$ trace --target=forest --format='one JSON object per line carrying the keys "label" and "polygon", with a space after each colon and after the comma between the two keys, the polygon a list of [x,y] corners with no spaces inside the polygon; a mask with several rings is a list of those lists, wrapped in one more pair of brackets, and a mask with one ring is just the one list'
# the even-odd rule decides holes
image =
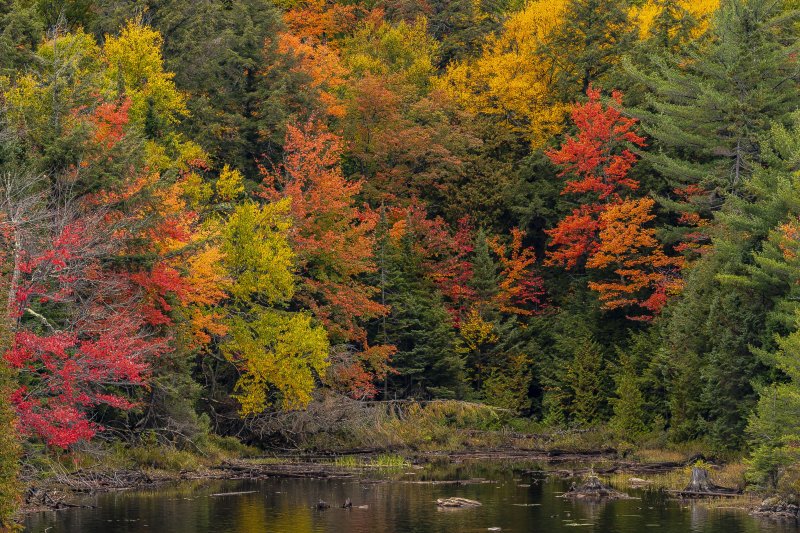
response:
{"label": "forest", "polygon": [[[793,0],[0,0],[0,265],[3,299],[0,431],[0,519],[13,519],[28,470],[48,460],[76,464],[102,449],[131,454],[167,449],[175,456],[234,454],[244,449],[318,449],[378,447],[381,430],[408,445],[467,446],[450,438],[459,430],[574,433],[622,453],[641,447],[702,450],[705,455],[744,462],[749,489],[797,494],[800,485],[800,14]],[[398,419],[370,427],[369,416],[388,407],[417,417],[415,434]]]}

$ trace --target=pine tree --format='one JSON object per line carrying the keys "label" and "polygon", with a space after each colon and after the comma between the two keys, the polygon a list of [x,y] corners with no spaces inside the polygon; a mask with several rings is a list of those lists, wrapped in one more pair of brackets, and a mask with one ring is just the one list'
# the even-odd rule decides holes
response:
{"label": "pine tree", "polygon": [[722,447],[735,447],[743,443],[743,431],[747,417],[757,398],[753,383],[768,378],[772,363],[757,354],[774,348],[774,335],[784,335],[793,329],[796,291],[794,258],[788,251],[792,249],[791,226],[800,214],[799,185],[792,172],[800,160],[797,124],[787,127],[779,123],[773,126],[761,148],[763,166],[742,186],[741,196],[730,196],[715,217],[715,225],[709,229],[713,247],[698,260],[690,271],[682,297],[669,309],[668,316],[661,324],[664,334],[664,364],[671,405],[671,434],[675,440],[693,439],[708,434]]}
{"label": "pine tree", "polygon": [[727,0],[716,14],[708,45],[687,56],[657,61],[656,74],[650,75],[632,69],[632,73],[650,88],[647,110],[637,111],[647,134],[654,139],[655,148],[645,156],[671,187],[699,184],[717,197],[740,192],[761,161],[762,140],[773,121],[784,122],[800,102],[796,84],[800,76],[795,56],[797,49],[797,33],[794,13],[784,14],[781,2],[764,2],[756,0]]}

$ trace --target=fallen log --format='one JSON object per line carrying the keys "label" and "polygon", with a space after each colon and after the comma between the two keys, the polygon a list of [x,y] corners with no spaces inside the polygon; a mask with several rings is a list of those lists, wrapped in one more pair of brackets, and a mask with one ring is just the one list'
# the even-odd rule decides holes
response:
{"label": "fallen log", "polygon": [[739,491],[729,492],[708,492],[686,491],[670,490],[666,492],[673,494],[676,494],[682,497],[688,498],[693,497],[734,497],[740,495]]}
{"label": "fallen log", "polygon": [[444,508],[464,508],[479,507],[483,505],[477,501],[459,497],[450,497],[452,498],[437,499],[437,506]]}

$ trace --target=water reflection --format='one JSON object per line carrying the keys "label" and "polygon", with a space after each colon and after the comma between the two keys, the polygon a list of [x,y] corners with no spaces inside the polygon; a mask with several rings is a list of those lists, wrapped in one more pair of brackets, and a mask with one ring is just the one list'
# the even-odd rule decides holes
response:
{"label": "water reflection", "polygon": [[[569,481],[546,478],[532,470],[542,470],[541,465],[497,463],[443,465],[415,472],[398,471],[385,480],[332,480],[274,479],[259,481],[196,482],[150,491],[124,492],[96,496],[90,500],[97,508],[30,515],[26,522],[26,530],[31,532],[132,533],[215,533],[219,532],[322,533],[341,532],[364,533],[444,533],[488,531],[498,527],[502,531],[539,532],[584,531],[618,533],[638,533],[643,531],[716,533],[797,532],[796,525],[763,522],[736,511],[715,510],[671,500],[656,492],[630,491],[637,499],[602,503],[561,499],[556,496],[567,489]],[[435,505],[436,498],[458,496],[483,501],[483,507],[443,512]],[[422,483],[430,481],[479,478],[492,482],[462,485]],[[315,505],[319,498],[333,505],[329,510],[317,510]],[[349,510],[338,508],[349,497],[355,506]],[[218,495],[222,493],[256,491],[235,495]]]}

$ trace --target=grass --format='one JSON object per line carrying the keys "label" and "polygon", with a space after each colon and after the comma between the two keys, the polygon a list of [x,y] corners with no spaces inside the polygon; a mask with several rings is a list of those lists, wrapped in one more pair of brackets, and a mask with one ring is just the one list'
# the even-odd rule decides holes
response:
{"label": "grass", "polygon": [[409,464],[404,457],[394,454],[380,454],[371,461],[370,466],[381,468],[400,468],[408,466]]}
{"label": "grass", "polygon": [[[36,445],[26,445],[24,461],[41,479],[72,473],[79,470],[118,471],[126,470],[159,471],[167,474],[180,472],[186,470],[197,470],[217,465],[228,460],[254,457],[260,453],[254,448],[244,445],[232,437],[221,437],[213,434],[203,435],[190,446],[180,447],[160,443],[154,434],[145,434],[137,445],[132,445],[121,442],[106,443],[99,441],[87,443],[69,452],[55,452]],[[269,460],[272,458],[262,458],[257,460]]]}
{"label": "grass", "polygon": [[395,454],[380,454],[369,459],[363,458],[353,455],[347,455],[336,457],[333,463],[336,467],[345,468],[386,468],[386,469],[407,467],[409,464],[403,456]]}
{"label": "grass", "polygon": [[344,456],[336,457],[334,461],[334,465],[338,467],[347,468],[357,468],[362,465],[358,457],[350,455]]}
{"label": "grass", "polygon": [[735,462],[718,466],[699,461],[690,465],[659,473],[643,475],[627,473],[617,473],[608,477],[609,482],[618,487],[630,487],[630,478],[637,478],[643,479],[649,482],[646,487],[654,489],[672,490],[677,491],[682,490],[689,483],[692,467],[697,466],[709,470],[711,481],[718,485],[729,488],[743,489],[746,484],[745,479],[746,465],[740,462]]}

